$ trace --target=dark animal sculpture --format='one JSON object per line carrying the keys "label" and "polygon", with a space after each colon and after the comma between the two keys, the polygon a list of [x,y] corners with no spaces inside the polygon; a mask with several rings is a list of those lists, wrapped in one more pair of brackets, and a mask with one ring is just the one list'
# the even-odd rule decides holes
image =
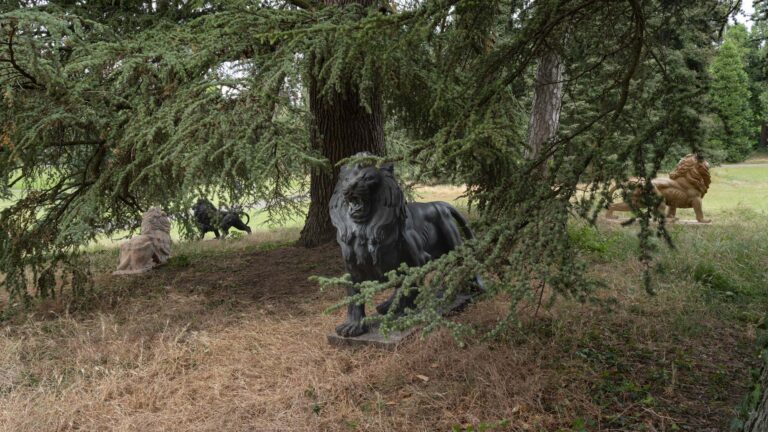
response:
{"label": "dark animal sculpture", "polygon": [[[208,200],[204,198],[200,198],[192,208],[195,220],[200,231],[202,240],[207,232],[213,232],[217,239],[221,238],[219,231],[220,229],[223,233],[224,238],[229,234],[229,229],[234,228],[251,234],[251,230],[248,224],[250,220],[248,214],[242,211],[234,210],[222,210],[218,209]],[[245,216],[246,220],[245,224],[241,219],[240,215]]]}
{"label": "dark animal sculpture", "polygon": [[[403,261],[410,266],[420,266],[458,247],[463,242],[459,229],[469,238],[474,237],[465,219],[455,208],[444,202],[414,203],[407,204],[402,191],[396,181],[392,164],[381,168],[357,165],[343,167],[330,202],[330,214],[332,222],[337,230],[337,240],[341,248],[347,271],[351,274],[352,281],[356,283],[368,280],[384,280],[386,273],[398,268]],[[353,337],[365,333],[368,329],[362,321],[365,316],[365,306],[361,304],[349,304],[346,321],[335,329],[338,336]],[[413,307],[417,292],[399,300],[396,313],[401,313],[406,307]],[[387,313],[391,306],[395,293],[375,308],[382,314]],[[358,294],[358,290],[351,287],[347,289],[347,295]],[[480,280],[476,278],[475,283],[481,288]]]}

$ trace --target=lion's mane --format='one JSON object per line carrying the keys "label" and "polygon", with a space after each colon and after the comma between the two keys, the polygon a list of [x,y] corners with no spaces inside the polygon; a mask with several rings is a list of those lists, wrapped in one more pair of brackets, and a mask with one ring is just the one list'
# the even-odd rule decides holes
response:
{"label": "lion's mane", "polygon": [[158,231],[169,233],[170,231],[170,221],[163,211],[156,207],[152,207],[142,216],[141,230],[141,234],[146,235],[150,235]]}
{"label": "lion's mane", "polygon": [[[366,223],[357,223],[351,218],[348,204],[343,195],[342,188],[337,187],[329,203],[331,220],[333,224],[337,229],[338,238],[345,244],[350,246],[348,253],[355,252],[355,261],[359,264],[363,264],[366,257],[370,256],[373,264],[378,263],[378,255],[387,251],[375,246],[391,243],[392,236],[402,236],[406,218],[406,201],[403,193],[392,172],[386,169],[374,168],[380,177],[380,182],[376,190],[372,192],[368,205],[373,207],[373,212]],[[367,167],[354,166],[341,170],[339,182],[343,182]],[[368,246],[368,254],[352,245],[355,239],[362,239]],[[349,255],[344,258],[349,259]]]}
{"label": "lion's mane", "polygon": [[711,180],[708,166],[701,157],[693,154],[689,154],[682,158],[678,163],[676,167],[669,175],[670,179],[675,180],[679,178],[685,178],[694,187],[700,192],[702,197],[707,193]]}

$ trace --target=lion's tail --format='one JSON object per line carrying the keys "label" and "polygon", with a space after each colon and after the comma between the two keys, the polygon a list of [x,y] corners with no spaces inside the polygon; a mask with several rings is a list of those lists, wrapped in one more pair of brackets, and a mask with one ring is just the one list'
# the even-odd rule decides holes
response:
{"label": "lion's tail", "polygon": [[[239,212],[240,216],[244,216],[246,220],[244,222],[245,225],[249,225],[250,221],[250,217],[248,213],[245,211],[242,210]],[[242,220],[242,217],[241,218]]]}
{"label": "lion's tail", "polygon": [[452,217],[455,219],[459,227],[467,239],[474,239],[474,235],[465,217],[454,207],[446,204],[446,206],[450,212]]}
{"label": "lion's tail", "polygon": [[[469,240],[475,238],[473,233],[469,226],[467,221],[465,217],[454,207],[446,203],[445,205],[463,233],[465,237]],[[485,285],[482,279],[479,274],[478,274],[473,277],[473,284],[475,288],[476,293],[485,291]]]}

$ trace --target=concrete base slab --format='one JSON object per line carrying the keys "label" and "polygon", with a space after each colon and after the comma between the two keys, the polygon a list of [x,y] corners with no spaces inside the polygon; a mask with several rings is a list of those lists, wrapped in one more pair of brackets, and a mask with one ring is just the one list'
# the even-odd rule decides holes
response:
{"label": "concrete base slab", "polygon": [[356,337],[343,337],[338,335],[334,332],[327,335],[328,343],[333,346],[351,348],[369,346],[390,350],[394,350],[402,341],[414,333],[417,330],[414,328],[403,331],[395,331],[391,332],[385,337],[380,331],[378,323],[372,325],[368,332]]}
{"label": "concrete base slab", "polygon": [[153,269],[155,267],[149,267],[147,268],[131,270],[120,270],[114,271],[113,270],[112,275],[128,275],[141,274],[146,273]]}
{"label": "concrete base slab", "polygon": [[706,223],[702,223],[695,220],[678,220],[674,222],[673,221],[672,225],[701,226],[709,226],[713,224],[710,222]]}
{"label": "concrete base slab", "polygon": [[[675,225],[696,226],[708,226],[713,224],[711,223],[702,223],[695,220],[681,220],[679,219],[673,222],[667,222],[667,225],[671,226]],[[608,223],[617,224],[622,224],[630,220],[629,218],[614,218],[616,219],[601,218],[600,220],[604,221]]]}
{"label": "concrete base slab", "polygon": [[[333,346],[351,348],[368,346],[372,346],[383,349],[394,350],[399,344],[417,331],[417,327],[403,331],[395,331],[391,332],[385,337],[380,331],[378,322],[371,326],[368,332],[356,337],[343,337],[333,333],[328,334],[327,339],[329,344]],[[449,315],[460,311],[472,300],[473,296],[466,294],[460,294],[456,299],[448,308],[444,315]]]}

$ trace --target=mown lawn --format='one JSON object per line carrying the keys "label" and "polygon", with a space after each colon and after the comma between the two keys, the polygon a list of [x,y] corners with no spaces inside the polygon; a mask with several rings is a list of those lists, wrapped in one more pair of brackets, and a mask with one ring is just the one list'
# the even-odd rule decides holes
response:
{"label": "mown lawn", "polygon": [[[726,165],[712,168],[712,184],[708,193],[705,197],[705,212],[730,211],[735,211],[739,209],[749,209],[759,212],[768,212],[768,159],[763,155],[759,155],[742,164],[736,165]],[[466,203],[466,199],[458,197],[464,192],[460,188],[448,186],[429,186],[416,189],[415,200],[424,201],[439,200],[448,201],[463,207]],[[299,214],[292,219],[284,221],[278,225],[270,222],[266,211],[252,209],[247,211],[251,221],[250,226],[257,231],[268,231],[277,228],[301,228],[304,219],[303,215]],[[103,238],[96,243],[101,246],[109,246],[118,243],[125,233],[114,235],[115,239]],[[680,209],[677,216],[687,219],[695,219],[691,209]],[[176,241],[181,238],[178,226],[173,226],[172,231],[172,236]],[[13,204],[13,200],[0,200],[0,210]],[[21,190],[15,190],[16,198],[22,194]],[[209,233],[209,238],[214,235]]]}
{"label": "mown lawn", "polygon": [[[763,164],[755,164],[729,165],[712,169],[712,184],[709,191],[704,199],[705,209],[715,211],[726,210],[730,211],[741,208],[762,212],[768,211],[768,163]],[[689,214],[693,217],[693,213],[689,210]]]}

